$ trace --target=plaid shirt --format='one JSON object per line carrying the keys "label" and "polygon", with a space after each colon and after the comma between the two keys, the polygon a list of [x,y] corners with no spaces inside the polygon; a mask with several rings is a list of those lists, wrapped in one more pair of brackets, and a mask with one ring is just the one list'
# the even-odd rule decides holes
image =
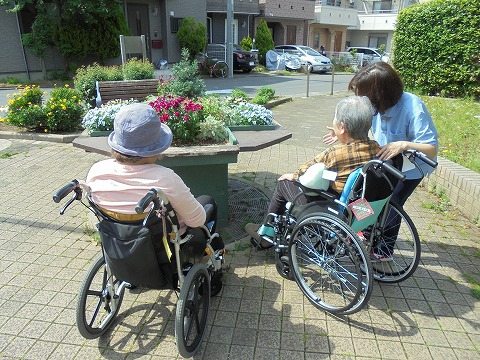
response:
{"label": "plaid shirt", "polygon": [[354,140],[353,142],[346,144],[337,144],[327,149],[318,155],[312,160],[302,165],[294,174],[294,178],[297,179],[311,166],[316,163],[324,162],[326,169],[337,172],[337,177],[335,181],[330,184],[330,188],[336,192],[341,193],[348,177],[351,172],[375,157],[380,148],[376,141],[368,139],[364,139],[360,140]]}

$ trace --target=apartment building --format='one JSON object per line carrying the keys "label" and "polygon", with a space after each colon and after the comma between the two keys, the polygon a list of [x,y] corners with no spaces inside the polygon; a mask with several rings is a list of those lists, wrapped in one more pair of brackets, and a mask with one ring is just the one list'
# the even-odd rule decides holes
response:
{"label": "apartment building", "polygon": [[[319,50],[322,45],[328,51],[344,51],[347,46],[363,46],[378,47],[384,43],[390,52],[396,18],[400,10],[421,0],[233,0],[233,11],[234,43],[239,43],[244,36],[254,37],[256,28],[261,20],[265,20],[271,32],[275,45],[286,44],[304,44]],[[191,16],[207,26],[207,43],[226,43],[227,13],[227,0],[124,0],[123,6],[132,35],[145,35],[147,46],[147,56],[151,61],[166,60],[171,63],[180,60],[180,50],[176,33],[184,18]],[[0,7],[0,47],[4,50],[0,54],[0,77],[14,76],[35,79],[41,77],[43,65],[47,70],[64,69],[63,58],[55,49],[49,49],[43,63],[22,46],[21,35],[29,32],[35,17],[35,8],[29,5],[19,13],[6,13],[7,7]],[[120,58],[110,59],[107,64],[120,64]],[[92,63],[92,59],[86,58],[83,63]]]}

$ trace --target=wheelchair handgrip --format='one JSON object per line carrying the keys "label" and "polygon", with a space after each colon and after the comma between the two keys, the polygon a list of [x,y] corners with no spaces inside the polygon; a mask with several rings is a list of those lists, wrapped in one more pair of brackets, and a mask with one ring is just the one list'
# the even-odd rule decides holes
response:
{"label": "wheelchair handgrip", "polygon": [[406,176],[400,171],[391,165],[385,162],[383,162],[382,165],[386,170],[397,178],[402,181],[404,180]]}
{"label": "wheelchair handgrip", "polygon": [[53,196],[53,202],[58,203],[65,197],[70,193],[77,187],[79,183],[78,180],[75,179],[70,182],[57,191]]}
{"label": "wheelchair handgrip", "polygon": [[428,157],[422,153],[417,151],[414,152],[415,157],[416,157],[421,160],[428,165],[434,168],[436,168],[438,164],[439,163],[435,161]]}
{"label": "wheelchair handgrip", "polygon": [[149,205],[157,196],[157,192],[156,190],[152,188],[137,204],[135,208],[136,213],[138,214],[142,214]]}

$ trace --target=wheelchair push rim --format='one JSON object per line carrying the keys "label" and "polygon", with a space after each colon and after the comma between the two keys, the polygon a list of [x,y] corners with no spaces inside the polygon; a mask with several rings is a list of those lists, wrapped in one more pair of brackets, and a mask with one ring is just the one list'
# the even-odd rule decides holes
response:
{"label": "wheelchair push rim", "polygon": [[87,339],[92,339],[97,338],[104,334],[110,327],[113,323],[120,308],[127,283],[121,281],[108,272],[104,257],[101,254],[92,264],[90,268],[87,272],[81,287],[77,302],[77,310],[76,317],[78,330],[83,337]]}
{"label": "wheelchair push rim", "polygon": [[332,313],[346,315],[360,311],[368,302],[372,291],[373,277],[371,263],[364,246],[358,237],[348,225],[336,217],[322,213],[315,213],[301,221],[295,228],[292,234],[289,246],[290,263],[296,282],[309,301],[316,307]]}
{"label": "wheelchair push rim", "polygon": [[175,336],[178,350],[180,355],[186,358],[193,356],[198,350],[202,342],[206,327],[210,302],[210,277],[204,264],[195,264],[189,271],[181,288],[179,298],[176,309],[175,326]]}

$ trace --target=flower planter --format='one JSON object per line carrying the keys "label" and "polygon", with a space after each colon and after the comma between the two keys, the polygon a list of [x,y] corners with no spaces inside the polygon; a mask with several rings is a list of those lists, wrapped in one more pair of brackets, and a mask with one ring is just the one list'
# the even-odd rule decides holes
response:
{"label": "flower planter", "polygon": [[109,136],[112,131],[93,131],[88,135],[91,137],[105,137]]}
{"label": "flower planter", "polygon": [[232,131],[258,131],[273,130],[277,127],[274,125],[240,125],[236,126],[228,126],[228,128]]}

